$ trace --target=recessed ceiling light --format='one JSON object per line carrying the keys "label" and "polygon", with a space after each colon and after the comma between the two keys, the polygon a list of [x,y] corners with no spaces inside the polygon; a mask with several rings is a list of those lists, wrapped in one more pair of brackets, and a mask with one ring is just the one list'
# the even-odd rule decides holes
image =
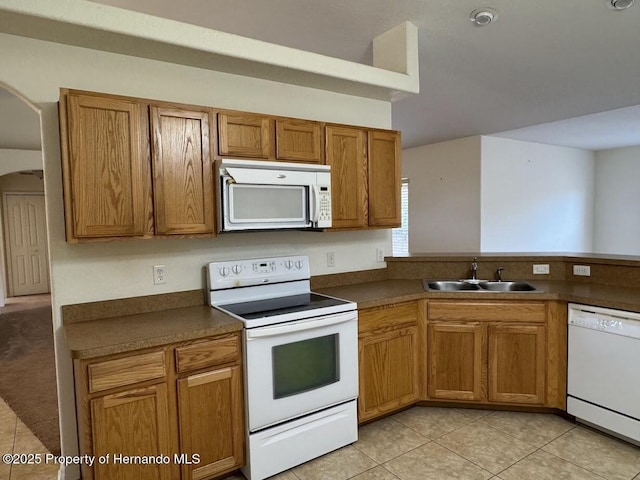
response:
{"label": "recessed ceiling light", "polygon": [[[495,9],[487,7],[479,8],[471,12],[470,16],[470,20],[474,25],[479,26],[485,26],[495,21],[498,17],[498,13]],[[619,0],[617,1],[623,1]]]}
{"label": "recessed ceiling light", "polygon": [[609,0],[609,4],[612,9],[619,10],[623,10],[629,8],[634,2],[634,0]]}

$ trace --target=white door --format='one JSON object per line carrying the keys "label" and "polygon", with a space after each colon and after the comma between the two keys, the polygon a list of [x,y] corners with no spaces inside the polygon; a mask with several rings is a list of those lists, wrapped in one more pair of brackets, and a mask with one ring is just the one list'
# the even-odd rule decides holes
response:
{"label": "white door", "polygon": [[49,292],[49,283],[47,249],[47,235],[44,196],[43,194],[20,194],[6,193],[5,198],[5,211],[6,247],[9,284],[9,295],[13,296],[30,295]]}

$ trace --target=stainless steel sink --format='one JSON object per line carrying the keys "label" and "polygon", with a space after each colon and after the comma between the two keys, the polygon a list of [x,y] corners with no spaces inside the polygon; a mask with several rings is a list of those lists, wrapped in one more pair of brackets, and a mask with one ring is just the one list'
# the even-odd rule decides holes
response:
{"label": "stainless steel sink", "polygon": [[488,282],[482,282],[478,285],[483,289],[488,291],[501,292],[514,292],[533,291],[537,289],[527,282],[519,281],[490,281]]}
{"label": "stainless steel sink", "polygon": [[442,291],[457,291],[512,292],[519,292],[534,291],[537,289],[527,282],[519,281],[486,281],[446,280],[433,280],[423,279],[423,285],[425,290]]}
{"label": "stainless steel sink", "polygon": [[481,290],[479,284],[475,284],[463,281],[445,280],[447,281],[435,281],[423,280],[423,285],[426,290],[451,291],[466,291]]}

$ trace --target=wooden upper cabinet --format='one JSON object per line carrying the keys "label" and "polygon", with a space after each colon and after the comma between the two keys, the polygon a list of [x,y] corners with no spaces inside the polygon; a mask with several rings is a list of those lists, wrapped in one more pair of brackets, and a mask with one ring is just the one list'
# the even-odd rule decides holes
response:
{"label": "wooden upper cabinet", "polygon": [[153,190],[155,225],[155,234],[214,234],[214,197],[213,166],[211,140],[215,138],[215,133],[210,132],[214,123],[209,109],[189,110],[151,106],[151,121],[153,136],[152,152],[153,170]]}
{"label": "wooden upper cabinet", "polygon": [[218,113],[219,152],[221,156],[245,157],[259,159],[271,159],[275,157],[273,125],[273,120],[267,116],[239,113]]}
{"label": "wooden upper cabinet", "polygon": [[368,139],[368,225],[379,227],[398,227],[401,223],[401,211],[400,190],[401,186],[400,137],[399,132],[383,131],[369,131]]}
{"label": "wooden upper cabinet", "polygon": [[332,212],[332,227],[337,228],[367,227],[367,165],[366,142],[366,131],[358,128],[331,126],[327,126],[325,130],[326,152],[326,164],[331,166]]}
{"label": "wooden upper cabinet", "polygon": [[276,157],[278,160],[291,161],[298,161],[308,163],[324,163],[322,147],[322,131],[321,124],[317,122],[291,119],[278,119],[276,122]]}
{"label": "wooden upper cabinet", "polygon": [[66,231],[68,241],[91,238],[139,236],[152,235],[152,210],[150,200],[151,187],[148,124],[146,118],[146,106],[137,102],[102,96],[69,93],[60,101],[60,115]]}

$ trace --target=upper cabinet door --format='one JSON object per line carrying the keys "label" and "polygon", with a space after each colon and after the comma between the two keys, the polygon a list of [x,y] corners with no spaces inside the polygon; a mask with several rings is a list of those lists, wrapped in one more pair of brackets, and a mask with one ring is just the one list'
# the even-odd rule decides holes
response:
{"label": "upper cabinet door", "polygon": [[363,129],[345,127],[327,126],[325,130],[326,138],[326,164],[331,166],[332,212],[332,226],[338,228],[367,227],[367,194],[366,189],[367,177],[366,133]]}
{"label": "upper cabinet door", "polygon": [[153,134],[153,187],[155,223],[156,234],[201,234],[214,233],[214,196],[213,169],[210,139],[215,136],[210,133],[211,115],[209,109],[197,110],[186,110],[154,106],[150,108]]}
{"label": "upper cabinet door", "polygon": [[218,117],[219,139],[219,151],[221,156],[233,156],[266,159],[274,158],[274,147],[273,120],[265,116],[237,113],[220,113]]}
{"label": "upper cabinet door", "polygon": [[321,124],[317,122],[291,119],[292,120],[276,120],[276,157],[278,160],[293,161],[299,161],[309,163],[323,163],[322,145]]}
{"label": "upper cabinet door", "polygon": [[150,177],[148,128],[146,118],[146,106],[135,102],[107,97],[76,94],[67,95],[66,112],[64,101],[61,101],[61,129],[67,240],[71,241],[84,238],[139,236],[151,233]]}
{"label": "upper cabinet door", "polygon": [[370,131],[368,135],[369,171],[368,187],[369,193],[369,226],[398,227],[401,223],[401,204],[400,195],[401,183],[400,136],[399,132],[377,131]]}

